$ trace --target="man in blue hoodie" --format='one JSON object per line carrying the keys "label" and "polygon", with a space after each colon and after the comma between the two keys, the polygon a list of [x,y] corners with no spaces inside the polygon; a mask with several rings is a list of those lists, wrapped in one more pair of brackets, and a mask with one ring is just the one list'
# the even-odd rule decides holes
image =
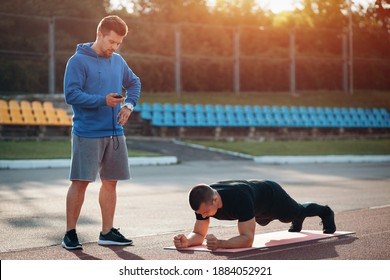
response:
{"label": "man in blue hoodie", "polygon": [[[65,101],[72,106],[73,111],[72,146],[72,156],[70,174],[71,184],[67,193],[66,210],[67,231],[62,242],[62,246],[67,249],[83,249],[76,233],[76,226],[84,200],[86,189],[90,182],[95,181],[98,172],[102,183],[99,195],[99,201],[102,217],[102,229],[99,236],[98,245],[131,245],[133,241],[126,238],[113,226],[116,203],[116,186],[118,180],[126,180],[130,178],[128,162],[128,155],[123,128],[137,103],[141,87],[139,78],[134,74],[125,61],[116,51],[127,34],[128,28],[125,22],[117,16],[107,16],[101,20],[97,28],[97,34],[95,42],[77,45],[76,53],[69,60],[66,67],[64,78],[64,89]],[[126,92],[122,97],[122,90]]]}

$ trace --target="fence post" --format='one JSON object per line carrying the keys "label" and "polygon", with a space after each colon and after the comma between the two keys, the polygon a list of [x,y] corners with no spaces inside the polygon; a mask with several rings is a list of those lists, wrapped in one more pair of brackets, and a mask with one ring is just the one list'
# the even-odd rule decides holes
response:
{"label": "fence post", "polygon": [[290,93],[293,94],[295,93],[296,89],[296,76],[295,53],[295,30],[292,30],[290,33]]}
{"label": "fence post", "polygon": [[48,59],[48,88],[49,94],[54,94],[55,92],[55,17],[52,17],[52,18],[48,20],[48,54],[49,58]]}
{"label": "fence post", "polygon": [[348,64],[347,45],[347,37],[345,32],[343,30],[342,35],[342,65],[343,63],[342,70],[342,74],[343,80],[342,87],[344,92],[347,93],[348,91]]}
{"label": "fence post", "polygon": [[351,4],[351,0],[348,0],[348,6],[349,26],[349,76],[350,74],[349,80],[350,84],[349,82],[350,88],[349,86],[350,93],[352,96],[354,88],[353,75],[353,26],[352,15]]}
{"label": "fence post", "polygon": [[176,95],[179,96],[180,96],[181,92],[181,62],[180,60],[181,56],[180,27],[181,26],[176,26],[175,29],[175,83]]}
{"label": "fence post", "polygon": [[234,90],[236,94],[236,95],[240,95],[240,30],[238,27],[234,32],[234,65],[233,78]]}

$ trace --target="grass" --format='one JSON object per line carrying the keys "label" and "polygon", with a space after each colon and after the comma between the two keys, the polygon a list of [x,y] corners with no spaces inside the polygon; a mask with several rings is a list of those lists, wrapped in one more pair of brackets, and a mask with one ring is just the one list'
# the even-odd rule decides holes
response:
{"label": "grass", "polygon": [[[329,140],[323,141],[319,140],[313,141],[281,141],[265,142],[237,141],[233,142],[225,141],[186,141],[190,143],[256,156],[269,155],[386,155],[390,154],[390,139],[381,139],[379,140]],[[71,150],[71,145],[70,141],[55,140],[51,141],[0,141],[0,160],[29,159],[66,159],[70,158]],[[129,150],[129,157],[152,156],[160,156],[157,154],[134,150]]]}
{"label": "grass", "polygon": [[352,95],[343,92],[335,91],[309,91],[305,92],[298,92],[293,95],[288,92],[247,92],[237,95],[231,92],[208,92],[182,93],[179,97],[174,93],[141,93],[140,103],[152,103],[156,102],[160,103],[203,104],[257,105],[262,106],[266,105],[271,106],[300,106],[343,107],[360,107],[364,108],[383,107],[390,111],[390,92],[386,91],[357,91]]}
{"label": "grass", "polygon": [[289,155],[386,155],[390,154],[390,139],[382,139],[378,140],[331,140],[299,141],[280,141],[264,142],[238,141],[234,142],[220,141],[190,141],[190,143],[246,154],[254,156],[274,155],[278,156]]}
{"label": "grass", "polygon": [[[0,159],[3,160],[30,159],[66,159],[70,158],[71,154],[71,142],[63,140],[55,140],[51,141],[0,141]],[[149,153],[143,151],[131,150],[129,149],[128,153],[129,157],[154,156],[160,156],[159,154]]]}

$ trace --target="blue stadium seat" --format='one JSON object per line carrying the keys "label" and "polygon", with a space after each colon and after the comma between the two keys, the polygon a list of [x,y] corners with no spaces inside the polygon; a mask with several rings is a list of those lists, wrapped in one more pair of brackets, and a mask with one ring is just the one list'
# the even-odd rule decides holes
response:
{"label": "blue stadium seat", "polygon": [[218,111],[220,113],[224,113],[225,109],[223,105],[215,105],[215,110],[218,114]]}
{"label": "blue stadium seat", "polygon": [[206,104],[204,108],[206,113],[211,112],[209,113],[214,113],[215,111],[215,107],[213,105],[209,104]]}
{"label": "blue stadium seat", "polygon": [[299,108],[296,106],[291,106],[290,108],[290,112],[293,114],[299,114]]}
{"label": "blue stadium seat", "polygon": [[199,113],[203,113],[205,111],[203,105],[201,104],[196,104],[194,108],[195,112]]}
{"label": "blue stadium seat", "polygon": [[198,125],[199,126],[207,126],[207,123],[205,115],[201,112],[196,112],[195,115],[196,122]]}
{"label": "blue stadium seat", "polygon": [[301,106],[297,109],[299,109],[300,114],[304,114],[307,115],[308,114],[308,110],[307,107],[303,106]]}
{"label": "blue stadium seat", "polygon": [[196,126],[196,120],[195,116],[193,112],[188,112],[188,110],[185,114],[185,120],[186,126]]}
{"label": "blue stadium seat", "polygon": [[244,108],[244,110],[246,114],[253,114],[253,109],[250,105],[246,105]]}
{"label": "blue stadium seat", "polygon": [[235,104],[234,109],[237,115],[238,114],[244,113],[244,108],[240,105],[236,105]]}
{"label": "blue stadium seat", "polygon": [[141,110],[141,118],[147,120],[151,120],[152,118],[152,112],[147,110],[143,110],[142,112]]}
{"label": "blue stadium seat", "polygon": [[143,104],[139,104],[136,106],[141,105],[141,111],[152,111],[152,105],[151,107],[150,103],[141,103]]}
{"label": "blue stadium seat", "polygon": [[264,113],[271,113],[272,112],[272,108],[271,107],[266,105],[267,106],[262,106],[261,109]]}
{"label": "blue stadium seat", "polygon": [[172,104],[168,103],[165,103],[163,106],[164,113],[165,112],[173,112],[174,110]]}
{"label": "blue stadium seat", "polygon": [[139,114],[142,110],[142,104],[138,103],[134,108],[134,112],[139,112]]}
{"label": "blue stadium seat", "polygon": [[152,119],[151,117],[151,121],[152,125],[157,126],[162,126],[164,125],[163,121],[163,117],[161,113],[160,112],[156,112],[155,114],[154,112]]}
{"label": "blue stadium seat", "polygon": [[175,104],[174,105],[174,112],[178,113],[182,113],[186,110],[184,110],[184,106],[181,104],[177,103]]}
{"label": "blue stadium seat", "polygon": [[185,104],[184,107],[185,112],[188,113],[192,113],[196,110],[194,110],[194,106],[191,104]]}
{"label": "blue stadium seat", "polygon": [[163,110],[163,106],[159,103],[153,103],[153,104],[152,108],[153,112],[162,112]]}
{"label": "blue stadium seat", "polygon": [[235,112],[235,108],[231,105],[225,105],[225,108],[224,109],[226,113],[229,112],[230,113],[234,113]]}
{"label": "blue stadium seat", "polygon": [[175,111],[174,115],[175,123],[184,123],[184,114],[182,113],[183,112]]}

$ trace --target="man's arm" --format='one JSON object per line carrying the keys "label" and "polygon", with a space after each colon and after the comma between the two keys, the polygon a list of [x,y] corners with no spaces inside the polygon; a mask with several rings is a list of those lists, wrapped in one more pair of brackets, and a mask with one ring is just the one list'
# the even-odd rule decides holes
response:
{"label": "man's arm", "polygon": [[253,243],[256,225],[255,218],[253,218],[244,222],[238,222],[238,229],[239,235],[231,238],[227,240],[218,240],[215,236],[211,234],[206,236],[207,244],[207,249],[214,250],[218,248],[244,248],[251,247]]}
{"label": "man's arm", "polygon": [[189,234],[187,236],[183,234],[176,235],[174,238],[174,244],[176,248],[184,248],[192,246],[201,245],[203,242],[206,235],[207,234],[210,221],[210,219],[206,219],[208,220],[196,220],[193,231]]}

